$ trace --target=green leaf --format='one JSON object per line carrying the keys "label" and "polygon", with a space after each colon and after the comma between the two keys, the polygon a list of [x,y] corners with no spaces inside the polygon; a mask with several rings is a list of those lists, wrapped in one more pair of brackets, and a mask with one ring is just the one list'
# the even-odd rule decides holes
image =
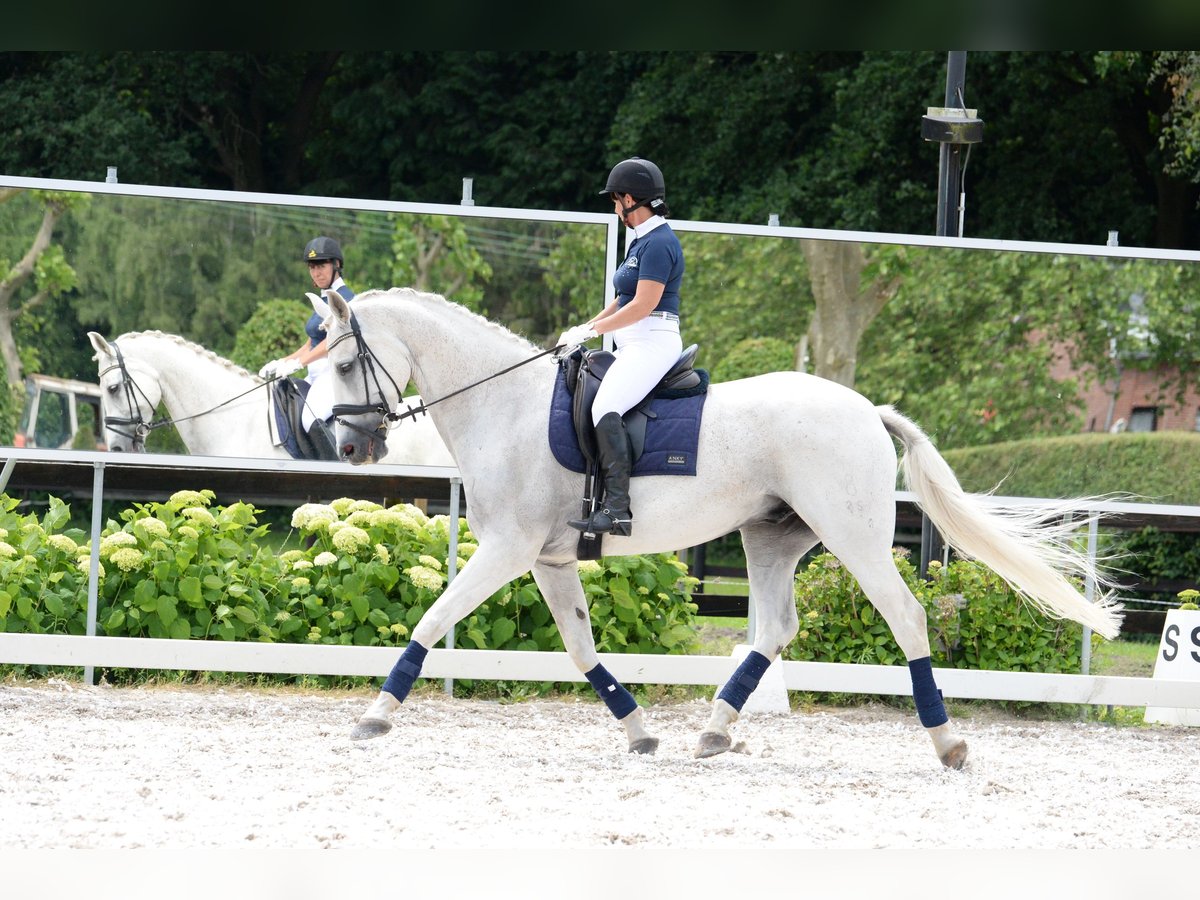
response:
{"label": "green leaf", "polygon": [[367,615],[370,610],[369,604],[366,598],[360,594],[355,594],[350,599],[350,605],[360,623],[365,622]]}
{"label": "green leaf", "polygon": [[169,628],[176,619],[177,615],[176,602],[175,598],[165,594],[161,594],[157,599],[157,605],[156,609],[158,616],[164,627]]}
{"label": "green leaf", "polygon": [[204,587],[213,590],[218,590],[224,588],[224,581],[218,576],[214,574],[209,574],[204,577],[203,582]]}
{"label": "green leaf", "polygon": [[177,590],[181,599],[188,604],[194,606],[198,606],[202,604],[202,599],[200,583],[199,579],[194,576],[186,576],[180,579]]}
{"label": "green leaf", "polygon": [[496,620],[491,626],[492,647],[497,648],[503,647],[508,641],[512,639],[516,632],[516,624],[510,619],[505,618]]}
{"label": "green leaf", "polygon": [[183,617],[179,617],[170,625],[169,632],[171,638],[181,640],[189,639],[191,636],[191,629],[187,620]]}

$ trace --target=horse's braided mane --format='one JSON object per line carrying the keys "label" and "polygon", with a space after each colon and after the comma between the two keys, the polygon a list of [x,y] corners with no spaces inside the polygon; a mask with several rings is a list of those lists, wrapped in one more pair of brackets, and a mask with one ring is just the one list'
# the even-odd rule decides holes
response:
{"label": "horse's braided mane", "polygon": [[202,346],[175,334],[167,333],[156,330],[129,332],[121,335],[116,339],[118,343],[123,340],[143,337],[164,339],[179,346],[192,351],[229,371],[243,375],[251,375],[248,371],[229,360]]}
{"label": "horse's braided mane", "polygon": [[526,349],[537,352],[544,348],[537,346],[524,337],[512,331],[504,326],[447,299],[443,296],[435,293],[419,291],[412,288],[393,287],[389,290],[369,290],[355,296],[354,303],[377,298],[395,298],[398,294],[403,299],[441,308],[468,320],[484,326],[498,335],[503,336],[519,344]]}

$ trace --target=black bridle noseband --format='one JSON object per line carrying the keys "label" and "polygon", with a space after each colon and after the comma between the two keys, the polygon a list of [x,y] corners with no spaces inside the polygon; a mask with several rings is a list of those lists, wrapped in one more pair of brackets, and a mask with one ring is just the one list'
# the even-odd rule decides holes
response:
{"label": "black bridle noseband", "polygon": [[[407,403],[403,412],[392,411],[388,406],[376,369],[381,370],[395,392],[399,403],[403,403],[402,392],[397,383],[367,344],[363,336],[356,316],[351,309],[349,318],[350,332],[329,343],[328,351],[350,337],[355,340],[366,402],[362,404],[340,404],[333,407],[332,412],[336,423],[371,439],[378,439],[386,445],[386,432],[404,420],[426,414],[429,408],[490,380],[503,375],[540,358],[554,353],[563,348],[558,346],[534,355],[502,370],[436,399],[413,406]],[[343,419],[342,415],[359,415],[373,412],[380,416],[380,423],[373,431]],[[374,403],[371,399],[371,381],[379,397],[379,403]]]}

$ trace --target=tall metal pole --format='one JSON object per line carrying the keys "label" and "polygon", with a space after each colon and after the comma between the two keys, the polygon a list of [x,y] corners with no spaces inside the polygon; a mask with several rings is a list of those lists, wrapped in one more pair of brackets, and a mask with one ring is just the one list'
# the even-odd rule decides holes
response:
{"label": "tall metal pole", "polygon": [[[936,235],[962,237],[957,211],[961,190],[962,160],[963,154],[968,145],[946,141],[940,143],[939,166],[939,182],[937,210]],[[966,51],[950,51],[948,55],[944,107],[948,109],[965,106],[965,79]]]}
{"label": "tall metal pole", "polygon": [[[922,121],[922,138],[939,143],[939,168],[936,231],[937,236],[962,237],[962,225],[965,202],[961,181],[969,146],[982,140],[982,121],[975,116],[976,110],[965,108],[965,79],[966,51],[948,51],[944,107],[930,108]],[[929,564],[943,555],[944,542],[928,517],[923,511],[919,576],[926,579]]]}

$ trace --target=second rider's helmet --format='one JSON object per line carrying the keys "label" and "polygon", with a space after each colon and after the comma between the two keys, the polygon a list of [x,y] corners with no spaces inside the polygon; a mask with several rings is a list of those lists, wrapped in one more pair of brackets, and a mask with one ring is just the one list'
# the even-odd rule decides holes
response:
{"label": "second rider's helmet", "polygon": [[304,262],[320,262],[332,260],[336,262],[336,270],[340,273],[344,264],[344,260],[340,246],[336,240],[325,236],[318,236],[307,243],[304,249],[303,258]]}

